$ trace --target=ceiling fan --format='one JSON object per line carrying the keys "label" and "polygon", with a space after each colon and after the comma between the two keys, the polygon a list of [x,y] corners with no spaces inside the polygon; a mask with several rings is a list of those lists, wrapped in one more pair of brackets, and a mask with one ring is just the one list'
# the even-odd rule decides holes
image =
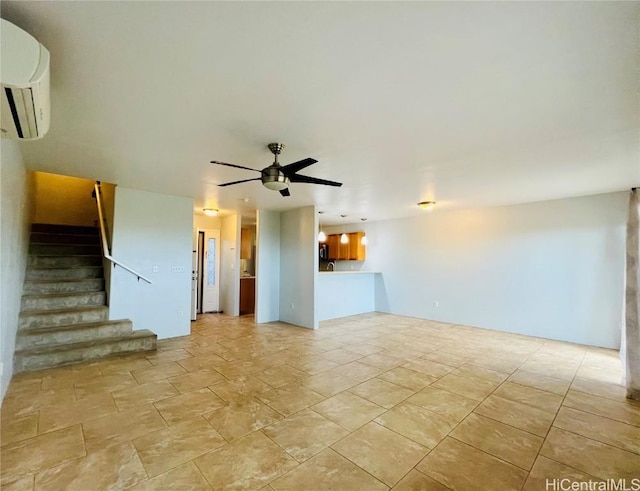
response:
{"label": "ceiling fan", "polygon": [[312,158],[308,158],[283,166],[278,162],[278,158],[285,145],[280,143],[269,143],[268,147],[275,157],[273,164],[261,170],[254,169],[239,165],[217,161],[210,161],[214,164],[221,165],[243,169],[261,173],[261,177],[218,184],[222,187],[252,181],[261,180],[263,185],[271,190],[278,190],[283,197],[291,196],[288,187],[290,183],[306,183],[326,185],[338,187],[342,186],[342,183],[297,174],[297,172],[318,162]]}

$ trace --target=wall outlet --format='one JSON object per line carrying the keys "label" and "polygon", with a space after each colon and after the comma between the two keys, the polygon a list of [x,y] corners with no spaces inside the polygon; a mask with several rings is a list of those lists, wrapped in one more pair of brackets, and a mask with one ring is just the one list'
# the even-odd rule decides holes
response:
{"label": "wall outlet", "polygon": [[435,300],[433,302],[433,307],[438,308],[439,306],[439,301]]}
{"label": "wall outlet", "polygon": [[291,309],[294,310],[295,310],[295,304],[293,301],[291,304]]}
{"label": "wall outlet", "polygon": [[159,269],[160,268],[156,265],[154,265],[152,269],[153,273],[158,273]]}
{"label": "wall outlet", "polygon": [[182,310],[180,310],[177,312],[178,318],[183,318],[184,314]]}
{"label": "wall outlet", "polygon": [[4,365],[1,361],[0,363],[0,377],[2,377],[4,370]]}

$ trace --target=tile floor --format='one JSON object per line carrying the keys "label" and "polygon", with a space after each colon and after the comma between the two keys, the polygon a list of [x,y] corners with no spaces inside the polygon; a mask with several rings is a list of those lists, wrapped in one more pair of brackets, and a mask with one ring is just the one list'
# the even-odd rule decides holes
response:
{"label": "tile floor", "polygon": [[282,324],[255,325],[251,319],[207,314],[193,324],[191,336],[160,341],[157,353],[113,358],[99,362],[14,376],[3,404],[1,424],[1,487],[5,490],[200,490],[245,489],[286,490],[545,490],[545,480],[566,478],[579,481],[640,478],[640,404],[625,400],[618,355],[615,351],[391,315],[374,313],[325,322],[317,332]]}

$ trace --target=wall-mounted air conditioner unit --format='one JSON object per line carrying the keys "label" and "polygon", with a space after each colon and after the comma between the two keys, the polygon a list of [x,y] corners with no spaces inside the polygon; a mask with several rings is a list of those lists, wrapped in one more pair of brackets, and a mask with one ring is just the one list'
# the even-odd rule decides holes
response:
{"label": "wall-mounted air conditioner unit", "polygon": [[1,130],[2,136],[15,139],[38,139],[43,137],[50,128],[49,66],[50,59],[48,50],[32,36],[4,19],[0,19],[1,81]]}

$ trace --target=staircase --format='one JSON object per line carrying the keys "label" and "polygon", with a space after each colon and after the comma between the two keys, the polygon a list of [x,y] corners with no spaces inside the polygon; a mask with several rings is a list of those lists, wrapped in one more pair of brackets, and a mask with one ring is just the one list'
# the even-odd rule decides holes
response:
{"label": "staircase", "polygon": [[33,224],[14,358],[14,372],[37,370],[102,358],[114,354],[155,350],[157,336],[149,330],[132,331],[132,322],[127,319],[109,321],[99,234],[97,228],[60,225]]}

